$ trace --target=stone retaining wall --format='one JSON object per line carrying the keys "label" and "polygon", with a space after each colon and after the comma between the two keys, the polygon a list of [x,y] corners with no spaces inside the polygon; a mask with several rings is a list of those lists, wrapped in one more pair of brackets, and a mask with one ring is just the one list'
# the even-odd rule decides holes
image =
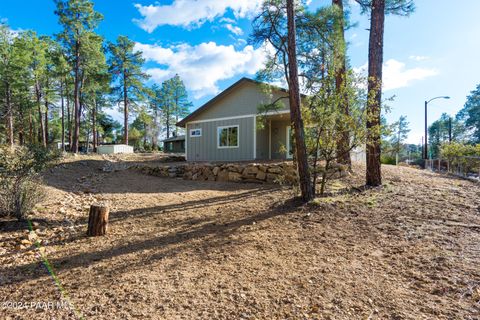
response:
{"label": "stone retaining wall", "polygon": [[246,164],[238,163],[214,164],[208,163],[191,163],[172,165],[159,166],[155,167],[139,165],[132,167],[145,174],[163,177],[182,178],[187,180],[210,181],[223,181],[240,182],[261,183],[284,184],[294,184],[297,180],[296,170],[292,162],[283,162],[281,163],[250,163]]}

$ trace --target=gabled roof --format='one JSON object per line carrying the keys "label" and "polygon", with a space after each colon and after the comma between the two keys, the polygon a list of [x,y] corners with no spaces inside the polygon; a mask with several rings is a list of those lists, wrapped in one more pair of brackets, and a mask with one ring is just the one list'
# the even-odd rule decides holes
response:
{"label": "gabled roof", "polygon": [[184,141],[185,139],[185,135],[181,135],[177,136],[171,137],[169,138],[162,141],[164,142],[169,142],[180,141]]}
{"label": "gabled roof", "polygon": [[283,88],[277,87],[269,84],[254,80],[249,78],[244,77],[239,80],[223,91],[213,98],[197,109],[191,113],[186,117],[177,123],[176,126],[185,127],[185,124],[195,117],[203,111],[207,109],[223,97],[227,95],[231,92],[237,87],[246,82],[252,83],[258,85],[267,85],[277,90],[288,93],[288,90]]}

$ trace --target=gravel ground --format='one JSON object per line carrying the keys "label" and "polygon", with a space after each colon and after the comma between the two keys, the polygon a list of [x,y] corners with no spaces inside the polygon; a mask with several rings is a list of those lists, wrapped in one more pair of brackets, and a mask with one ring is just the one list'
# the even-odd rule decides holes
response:
{"label": "gravel ground", "polygon": [[[363,168],[357,166],[353,175],[332,184],[331,191],[339,193],[303,206],[292,200],[293,191],[286,187],[246,184],[190,181],[146,176],[132,170],[103,172],[106,160],[100,157],[80,157],[58,166],[44,177],[49,197],[32,214],[34,233],[28,233],[26,223],[0,220],[0,319],[169,319],[480,319],[480,185],[471,182],[404,167],[383,166],[385,186],[377,189],[362,190]],[[111,208],[109,234],[104,237],[87,238],[85,234],[89,205],[97,201],[108,202]],[[41,254],[47,257],[62,288],[57,285],[42,261]],[[43,304],[69,300],[71,307]],[[41,240],[41,249],[34,247],[35,236]]]}

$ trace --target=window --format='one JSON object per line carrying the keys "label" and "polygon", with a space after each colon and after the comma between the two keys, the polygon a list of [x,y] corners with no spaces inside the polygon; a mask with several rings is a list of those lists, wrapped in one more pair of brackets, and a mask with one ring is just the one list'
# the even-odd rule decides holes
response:
{"label": "window", "polygon": [[235,148],[239,146],[238,140],[239,136],[239,126],[237,125],[235,126],[230,126],[218,127],[217,130],[218,137],[217,144],[218,148]]}
{"label": "window", "polygon": [[190,136],[193,137],[201,137],[202,135],[202,129],[198,128],[200,129],[191,129],[190,132]]}

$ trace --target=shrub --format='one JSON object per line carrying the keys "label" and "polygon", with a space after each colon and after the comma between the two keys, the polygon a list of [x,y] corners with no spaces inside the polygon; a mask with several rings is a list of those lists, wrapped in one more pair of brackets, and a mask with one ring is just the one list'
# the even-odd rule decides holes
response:
{"label": "shrub", "polygon": [[44,193],[40,183],[40,173],[51,163],[59,157],[59,153],[55,152],[51,152],[42,148],[34,147],[29,148],[25,147],[16,147],[12,149],[6,146],[0,146],[0,216],[13,216],[20,220],[24,218],[26,214],[32,210],[36,204],[42,200]]}

